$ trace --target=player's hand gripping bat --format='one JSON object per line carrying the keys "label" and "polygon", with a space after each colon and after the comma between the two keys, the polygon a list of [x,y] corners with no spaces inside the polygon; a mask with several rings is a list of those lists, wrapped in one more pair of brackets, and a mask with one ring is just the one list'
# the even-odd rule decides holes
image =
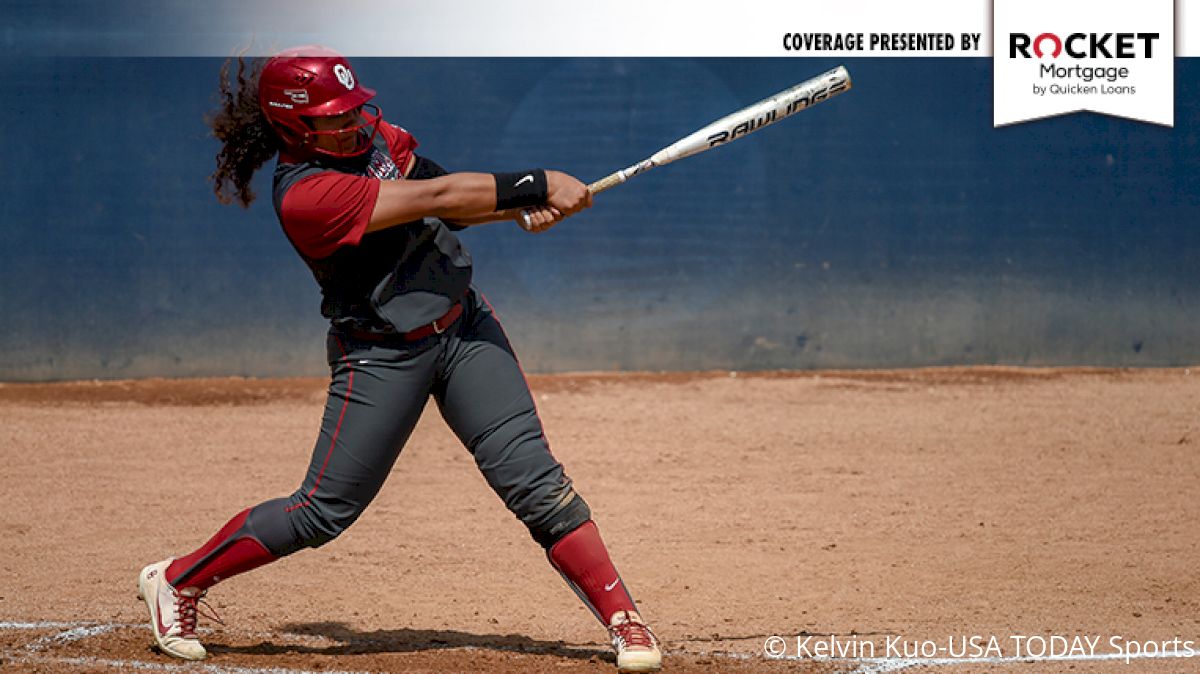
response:
{"label": "player's hand gripping bat", "polygon": [[[615,172],[589,185],[588,189],[594,195],[609,189],[649,170],[705,151],[740,138],[850,89],[852,80],[843,65],[831,70],[728,115],[680,139],[649,157],[629,167]],[[522,226],[528,230],[531,225],[528,211],[522,211]]]}

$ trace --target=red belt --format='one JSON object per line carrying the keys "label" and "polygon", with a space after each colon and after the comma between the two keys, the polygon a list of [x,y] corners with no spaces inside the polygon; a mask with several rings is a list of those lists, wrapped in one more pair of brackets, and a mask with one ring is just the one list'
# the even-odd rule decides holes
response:
{"label": "red belt", "polygon": [[355,338],[370,341],[390,341],[394,340],[415,341],[437,334],[445,332],[461,315],[463,311],[462,301],[458,301],[447,312],[430,323],[405,333],[385,333],[356,330],[347,330],[347,334]]}

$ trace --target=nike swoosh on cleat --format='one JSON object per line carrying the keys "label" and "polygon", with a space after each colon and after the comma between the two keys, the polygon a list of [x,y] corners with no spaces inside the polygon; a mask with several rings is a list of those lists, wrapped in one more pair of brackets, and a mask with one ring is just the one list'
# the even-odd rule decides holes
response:
{"label": "nike swoosh on cleat", "polygon": [[616,579],[610,584],[605,585],[605,591],[610,591],[619,583],[619,579],[620,578]]}
{"label": "nike swoosh on cleat", "polygon": [[160,636],[166,637],[171,628],[164,625],[161,620],[162,609],[156,598],[155,603],[156,610],[155,613],[155,619]]}
{"label": "nike swoosh on cleat", "polygon": [[527,181],[532,182],[534,177],[530,174],[525,176],[519,180],[514,184],[514,188],[518,187]]}

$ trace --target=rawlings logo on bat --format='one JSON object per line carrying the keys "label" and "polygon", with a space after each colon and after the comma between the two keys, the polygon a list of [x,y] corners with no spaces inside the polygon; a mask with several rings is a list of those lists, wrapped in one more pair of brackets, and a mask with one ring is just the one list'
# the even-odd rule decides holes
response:
{"label": "rawlings logo on bat", "polygon": [[825,86],[810,93],[806,93],[790,101],[782,110],[772,109],[761,115],[738,123],[730,129],[719,131],[707,137],[709,147],[730,141],[809,107],[845,90],[848,86],[848,78],[838,75],[833,75],[825,82]]}

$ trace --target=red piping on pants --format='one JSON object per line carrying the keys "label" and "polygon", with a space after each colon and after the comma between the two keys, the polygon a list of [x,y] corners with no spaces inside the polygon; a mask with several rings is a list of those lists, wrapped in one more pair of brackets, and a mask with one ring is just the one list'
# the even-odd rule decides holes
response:
{"label": "red piping on pants", "polygon": [[[313,487],[305,496],[305,502],[287,507],[284,512],[291,512],[301,507],[305,507],[311,504],[310,498],[314,494],[318,487],[332,455],[350,400],[353,388],[354,370],[351,368],[348,380],[347,390],[335,429],[332,436],[329,448]],[[334,336],[344,359],[346,356],[346,351],[340,340]]]}

